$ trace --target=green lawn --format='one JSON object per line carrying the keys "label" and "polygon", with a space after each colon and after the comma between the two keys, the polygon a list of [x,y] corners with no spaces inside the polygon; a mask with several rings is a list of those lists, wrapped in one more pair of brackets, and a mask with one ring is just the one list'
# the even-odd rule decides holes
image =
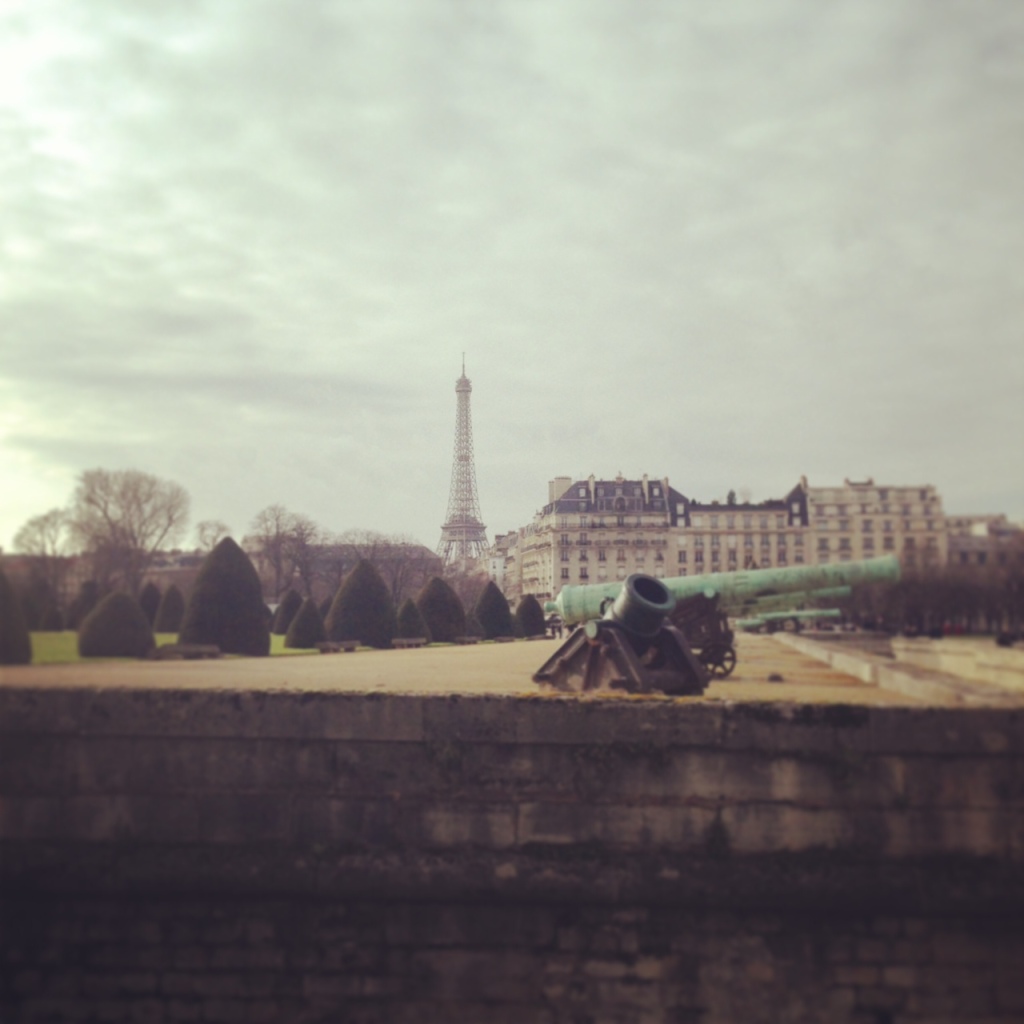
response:
{"label": "green lawn", "polygon": [[[78,654],[77,645],[77,634],[74,630],[62,632],[31,632],[33,657],[32,664],[50,664],[73,663],[85,660],[100,660],[98,659],[81,659]],[[316,650],[297,650],[284,647],[285,636],[271,634],[271,655],[297,655],[316,654]],[[158,645],[177,643],[177,634],[169,633],[158,633],[155,638]],[[131,659],[111,659],[115,660],[133,660]]]}

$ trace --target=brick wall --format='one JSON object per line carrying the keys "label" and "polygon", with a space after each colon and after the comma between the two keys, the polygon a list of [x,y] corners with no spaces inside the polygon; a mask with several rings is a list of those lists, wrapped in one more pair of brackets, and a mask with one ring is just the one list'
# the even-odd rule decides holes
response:
{"label": "brick wall", "polygon": [[432,697],[337,694],[0,688],[0,929],[5,969],[0,977],[0,1021],[536,1021],[551,1022],[732,1021],[1018,1021],[1024,1018],[1024,871],[1024,719],[1018,712],[734,704],[659,699]]}

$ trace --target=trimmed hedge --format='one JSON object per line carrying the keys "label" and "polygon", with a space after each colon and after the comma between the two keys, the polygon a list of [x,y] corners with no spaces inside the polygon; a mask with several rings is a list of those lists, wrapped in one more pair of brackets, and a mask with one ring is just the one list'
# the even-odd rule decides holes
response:
{"label": "trimmed hedge", "polygon": [[466,613],[458,594],[440,577],[433,577],[424,587],[416,599],[416,603],[434,642],[453,642],[455,638],[466,634]]}
{"label": "trimmed hedge", "polygon": [[198,644],[216,644],[222,652],[266,657],[270,650],[270,635],[259,577],[249,558],[234,540],[229,537],[220,541],[206,557],[201,567],[183,618],[179,639],[181,643]]}
{"label": "trimmed hedge", "polygon": [[292,617],[285,636],[284,644],[285,648],[306,649],[311,649],[318,643],[325,641],[327,637],[325,626],[316,602],[311,598],[306,598]]}
{"label": "trimmed hedge", "polygon": [[21,604],[5,574],[0,569],[0,664],[8,665],[27,664],[31,663],[32,657],[31,639]]}
{"label": "trimmed hedge", "polygon": [[164,593],[157,611],[154,623],[154,633],[178,633],[181,627],[185,609],[185,599],[180,589],[172,583]]}
{"label": "trimmed hedge", "polygon": [[78,652],[81,657],[126,657],[145,658],[155,649],[155,638],[146,614],[137,600],[126,593],[116,592],[108,595],[93,609],[80,625],[78,632]]}
{"label": "trimmed hedge", "polygon": [[159,587],[150,580],[141,590],[138,601],[146,616],[151,625],[155,624],[155,620],[161,601],[161,593]]}
{"label": "trimmed hedge", "polygon": [[66,625],[70,629],[76,629],[97,604],[100,596],[98,583],[94,580],[86,580],[81,584],[79,593],[70,606],[68,612]]}
{"label": "trimmed hedge", "polygon": [[544,611],[536,597],[531,594],[526,594],[521,600],[516,608],[515,617],[523,636],[528,637],[546,634],[546,623]]}
{"label": "trimmed hedge", "polygon": [[371,562],[361,558],[344,580],[333,601],[325,623],[327,639],[331,641],[358,640],[362,645],[389,649],[396,630],[395,610],[389,589]]}
{"label": "trimmed hedge", "polygon": [[285,594],[276,611],[271,631],[276,635],[286,635],[292,620],[303,603],[303,599],[295,590],[290,588]]}
{"label": "trimmed hedge", "polygon": [[484,638],[489,639],[512,636],[514,632],[512,616],[507,599],[493,580],[489,580],[482,591],[474,609],[476,618],[480,624]]}
{"label": "trimmed hedge", "polygon": [[409,639],[424,638],[429,644],[432,638],[430,631],[415,601],[411,598],[407,598],[398,610],[396,637]]}

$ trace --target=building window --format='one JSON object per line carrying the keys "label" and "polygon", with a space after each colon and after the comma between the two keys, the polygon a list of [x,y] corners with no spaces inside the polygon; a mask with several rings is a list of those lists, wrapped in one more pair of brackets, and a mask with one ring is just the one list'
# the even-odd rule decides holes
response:
{"label": "building window", "polygon": [[890,535],[883,537],[883,550],[890,551],[894,550],[894,537]]}
{"label": "building window", "polygon": [[710,525],[711,529],[718,529],[718,521],[719,517],[716,515],[712,515],[710,518]]}
{"label": "building window", "polygon": [[840,519],[838,528],[841,532],[845,532],[849,531],[850,527],[850,521],[847,519]]}
{"label": "building window", "polygon": [[694,538],[694,544],[695,548],[700,549],[704,548],[704,537],[701,535],[699,535]]}
{"label": "building window", "polygon": [[[761,536],[760,545],[762,549],[769,549],[771,545],[771,540],[769,534],[762,534]],[[780,536],[780,545],[784,543],[784,539]]]}
{"label": "building window", "polygon": [[587,495],[587,491],[586,487],[580,487],[578,490],[578,498],[585,498]]}
{"label": "building window", "polygon": [[687,564],[687,552],[684,550],[680,550],[678,553],[678,560],[679,564]]}
{"label": "building window", "polygon": [[693,528],[703,528],[703,515],[694,515],[691,520]]}
{"label": "building window", "polygon": [[602,562],[606,561],[606,549],[602,548],[598,550],[598,561]]}
{"label": "building window", "polygon": [[562,568],[561,573],[561,580],[569,580],[569,568]]}
{"label": "building window", "polygon": [[716,534],[711,536],[711,547],[714,549],[718,549],[720,546],[720,535]]}
{"label": "building window", "polygon": [[621,527],[625,525],[625,516],[619,515],[617,518],[617,526]]}
{"label": "building window", "polygon": [[839,549],[842,553],[842,551],[850,551],[850,539],[845,537],[839,539]]}
{"label": "building window", "polygon": [[726,515],[726,529],[733,529],[735,526],[735,517],[732,515]]}
{"label": "building window", "polygon": [[717,563],[720,559],[720,554],[718,550],[712,550],[711,555],[711,559],[712,563]]}
{"label": "building window", "polygon": [[579,577],[581,581],[588,580],[588,571],[587,567],[581,567],[579,573]]}
{"label": "building window", "polygon": [[892,520],[883,520],[883,532],[889,533],[892,532]]}
{"label": "building window", "polygon": [[829,552],[829,542],[828,538],[819,538],[818,543],[818,552]]}
{"label": "building window", "polygon": [[863,520],[862,528],[865,533],[870,533],[873,529],[873,521],[869,519]]}
{"label": "building window", "polygon": [[570,558],[569,552],[566,548],[561,551],[561,561],[568,562]]}
{"label": "building window", "polygon": [[769,530],[769,520],[767,516],[761,516],[759,520],[759,528],[763,531]]}
{"label": "building window", "polygon": [[874,541],[873,537],[866,537],[863,541],[863,548],[865,552],[874,552]]}
{"label": "building window", "polygon": [[754,546],[754,540],[753,535],[747,533],[744,537],[744,548],[748,549],[752,549]]}
{"label": "building window", "polygon": [[626,558],[625,550],[620,548],[617,552],[617,562],[625,562]]}
{"label": "building window", "polygon": [[695,551],[694,560],[696,564],[702,564],[704,561],[704,554],[703,550],[699,549]]}
{"label": "building window", "polygon": [[728,550],[728,561],[731,565],[735,565],[737,561],[737,554],[736,550]]}

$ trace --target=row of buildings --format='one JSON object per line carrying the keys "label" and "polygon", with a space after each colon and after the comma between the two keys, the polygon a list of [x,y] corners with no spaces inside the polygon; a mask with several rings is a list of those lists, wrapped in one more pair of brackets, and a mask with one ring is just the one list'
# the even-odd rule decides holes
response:
{"label": "row of buildings", "polygon": [[612,582],[638,572],[664,577],[858,560],[888,554],[897,555],[906,569],[934,569],[948,565],[1006,564],[1015,558],[1024,562],[1024,532],[1001,515],[946,517],[939,494],[932,485],[877,486],[872,479],[845,482],[839,487],[811,487],[805,477],[782,498],[758,503],[695,502],[671,486],[667,478],[626,479],[621,475],[611,480],[556,478],[549,483],[548,502],[529,525],[496,537],[488,557],[488,571],[512,601],[527,593],[552,598],[563,586]]}

